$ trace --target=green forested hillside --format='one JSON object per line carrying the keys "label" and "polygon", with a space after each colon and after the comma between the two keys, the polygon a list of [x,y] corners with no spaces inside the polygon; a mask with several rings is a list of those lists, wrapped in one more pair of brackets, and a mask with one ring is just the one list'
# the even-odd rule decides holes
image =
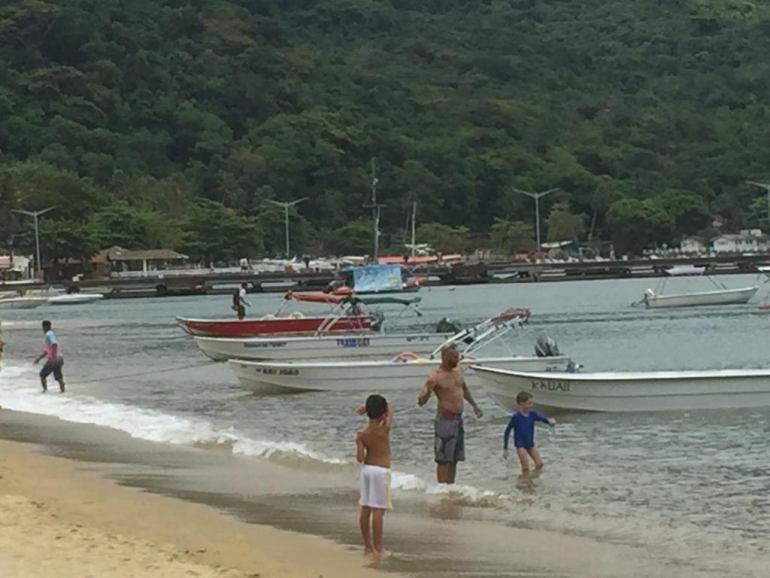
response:
{"label": "green forested hillside", "polygon": [[767,206],[760,189],[744,184],[746,179],[770,178],[770,3],[758,0],[7,0],[0,8],[0,244],[29,245],[29,221],[9,210],[58,206],[40,222],[46,256],[82,256],[107,245],[175,247],[209,259],[282,252],[283,213],[263,201],[306,198],[294,219],[293,247],[314,252],[367,252],[371,245],[369,219],[370,159],[376,156],[385,247],[401,242],[412,202],[417,201],[421,238],[447,250],[485,241],[509,251],[532,234],[533,201],[511,191],[512,186],[530,190],[562,188],[542,201],[548,237],[613,240],[622,252],[701,232],[720,214],[726,229],[767,225]]}

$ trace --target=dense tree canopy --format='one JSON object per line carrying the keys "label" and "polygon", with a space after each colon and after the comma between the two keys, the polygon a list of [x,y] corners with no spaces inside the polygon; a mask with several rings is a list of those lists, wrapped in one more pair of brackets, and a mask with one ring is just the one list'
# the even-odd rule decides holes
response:
{"label": "dense tree canopy", "polygon": [[[241,257],[235,250],[279,254],[284,250],[282,215],[264,201],[309,198],[294,211],[291,242],[298,251],[361,252],[371,248],[371,228],[364,225],[372,182],[370,159],[376,157],[377,192],[383,207],[383,248],[404,239],[412,203],[417,202],[423,230],[454,250],[467,233],[509,251],[531,238],[535,212],[531,199],[511,192],[511,186],[534,191],[558,186],[562,192],[541,200],[544,238],[574,237],[614,240],[619,251],[634,251],[703,231],[719,214],[726,230],[769,224],[761,200],[764,192],[744,181],[770,177],[767,130],[770,118],[770,4],[757,0],[620,0],[316,0],[8,0],[0,9],[0,243],[30,248],[30,220],[9,211],[57,206],[46,218],[47,257],[77,256],[118,241],[134,248],[168,246],[208,258]],[[223,217],[222,224],[204,220],[205,216]]]}

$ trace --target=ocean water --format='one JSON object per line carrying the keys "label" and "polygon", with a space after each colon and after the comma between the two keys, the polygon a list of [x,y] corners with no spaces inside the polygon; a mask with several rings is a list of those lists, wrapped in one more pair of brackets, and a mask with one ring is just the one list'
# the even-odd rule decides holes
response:
{"label": "ocean water", "polygon": [[[479,390],[474,393],[485,412],[483,419],[466,418],[467,461],[460,466],[457,487],[436,486],[432,456],[432,410],[416,407],[416,390],[389,395],[397,411],[392,440],[395,498],[452,500],[488,523],[583,535],[607,542],[643,546],[663,561],[687,565],[712,575],[765,575],[770,525],[770,407],[752,410],[643,414],[564,414],[555,430],[538,429],[537,442],[547,467],[539,476],[520,480],[516,460],[502,460],[501,449],[507,414]],[[356,477],[351,441],[362,420],[353,412],[368,392],[364,382],[360,394],[315,393],[289,396],[257,397],[241,389],[225,364],[210,363],[174,322],[175,316],[231,316],[229,296],[109,301],[91,305],[1,312],[7,360],[0,374],[0,406],[115,428],[141,439],[199,447],[280,462],[307,473],[333,471]],[[562,351],[590,370],[632,370],[767,367],[770,315],[756,307],[766,294],[764,287],[749,305],[686,310],[652,311],[631,307],[651,281],[627,280],[425,289],[422,293],[424,318],[409,323],[430,327],[444,315],[467,326],[514,305],[532,309],[532,321],[509,336],[508,343],[515,351],[529,354],[538,335],[553,336]],[[42,346],[41,319],[51,318],[65,356],[68,394],[41,394],[32,361]],[[669,280],[667,291],[709,290],[708,279]],[[281,302],[278,294],[252,297],[253,314],[273,312]],[[754,275],[717,279],[732,289],[764,282]]]}

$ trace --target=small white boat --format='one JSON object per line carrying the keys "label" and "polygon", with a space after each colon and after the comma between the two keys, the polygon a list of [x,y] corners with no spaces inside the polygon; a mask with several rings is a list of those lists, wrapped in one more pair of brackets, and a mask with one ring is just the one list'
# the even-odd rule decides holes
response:
{"label": "small white boat", "polygon": [[678,266],[674,266],[664,270],[665,274],[672,277],[687,276],[701,276],[705,274],[706,270],[706,266],[686,265],[680,265]]}
{"label": "small white boat", "polygon": [[[528,310],[509,310],[472,328],[460,331],[434,351],[430,358],[422,359],[412,352],[405,352],[392,359],[368,361],[282,362],[258,362],[242,360],[232,360],[228,362],[234,373],[244,387],[256,393],[267,394],[315,391],[367,391],[420,390],[427,375],[441,363],[437,356],[445,344],[467,344],[462,354],[461,364],[465,369],[473,365],[490,366],[533,371],[567,370],[571,363],[570,359],[562,356],[542,357],[523,357],[511,356],[472,358],[470,354],[498,339],[512,329],[514,325],[526,321],[529,315]],[[472,372],[466,374],[469,386],[478,385]]]}
{"label": "small white boat", "polygon": [[502,368],[474,366],[475,375],[488,395],[504,408],[511,411],[516,409],[515,395],[524,390],[533,393],[536,406],[546,411],[639,412],[664,411],[719,410],[770,406],[770,369],[738,369],[687,371],[581,373],[571,372],[524,372]]}
{"label": "small white boat", "polygon": [[51,297],[47,300],[50,305],[72,305],[92,303],[100,300],[104,298],[103,294],[95,293],[73,293],[71,294],[64,294]]}
{"label": "small white boat", "polygon": [[19,296],[15,297],[10,297],[0,298],[0,309],[31,309],[36,308],[47,302],[48,298],[46,297],[24,296]]}
{"label": "small white boat", "polygon": [[684,294],[666,295],[657,295],[651,288],[646,291],[642,300],[646,307],[651,309],[662,308],[676,308],[683,307],[746,304],[756,293],[759,287],[748,287],[737,289],[727,289]]}
{"label": "small white boat", "polygon": [[452,336],[446,333],[400,334],[355,333],[355,334],[292,336],[278,336],[246,338],[222,338],[194,336],[194,340],[203,353],[215,361],[225,361],[231,359],[286,361],[298,359],[305,360],[324,359],[377,358],[391,357],[406,349],[417,354],[429,354]]}

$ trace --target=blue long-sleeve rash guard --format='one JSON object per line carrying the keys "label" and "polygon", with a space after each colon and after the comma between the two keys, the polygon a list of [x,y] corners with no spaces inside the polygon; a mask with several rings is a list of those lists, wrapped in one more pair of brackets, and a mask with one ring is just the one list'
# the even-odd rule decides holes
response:
{"label": "blue long-sleeve rash guard", "polygon": [[539,421],[548,424],[549,422],[546,416],[534,410],[531,410],[525,415],[517,411],[513,413],[505,430],[504,435],[504,449],[508,449],[510,434],[512,430],[514,434],[514,447],[529,449],[535,446],[534,439],[535,422]]}

